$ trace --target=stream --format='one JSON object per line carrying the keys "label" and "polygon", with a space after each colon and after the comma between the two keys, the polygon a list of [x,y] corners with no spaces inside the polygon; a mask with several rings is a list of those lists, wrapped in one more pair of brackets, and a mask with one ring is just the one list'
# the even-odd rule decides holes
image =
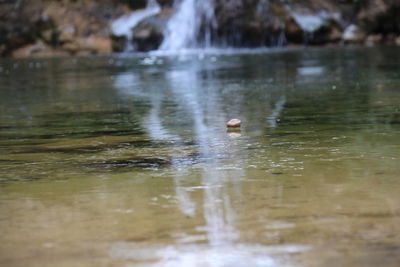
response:
{"label": "stream", "polygon": [[[0,59],[0,266],[339,266],[398,266],[400,258],[400,49],[388,47],[374,48],[312,48],[229,51],[200,51],[172,56],[147,54],[37,59]],[[241,129],[227,130],[226,122],[234,117],[242,121]]]}

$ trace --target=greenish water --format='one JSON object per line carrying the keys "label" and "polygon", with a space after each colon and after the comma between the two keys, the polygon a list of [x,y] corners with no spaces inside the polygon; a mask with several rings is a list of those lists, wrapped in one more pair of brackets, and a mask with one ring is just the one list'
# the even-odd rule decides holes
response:
{"label": "greenish water", "polygon": [[[399,266],[400,256],[400,49],[387,47],[292,50],[238,55],[198,55],[174,57],[103,57],[23,60],[0,60],[0,266]],[[241,118],[241,131],[227,131],[225,124],[230,118]]]}

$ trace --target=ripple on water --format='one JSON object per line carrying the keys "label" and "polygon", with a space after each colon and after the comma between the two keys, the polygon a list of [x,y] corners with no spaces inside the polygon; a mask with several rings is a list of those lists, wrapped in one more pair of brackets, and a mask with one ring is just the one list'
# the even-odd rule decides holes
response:
{"label": "ripple on water", "polygon": [[86,167],[93,170],[98,170],[100,169],[112,171],[119,171],[123,170],[128,171],[136,168],[143,169],[156,170],[171,165],[171,161],[164,158],[160,158],[153,157],[149,158],[132,159],[110,160],[101,162],[97,162],[82,164]]}

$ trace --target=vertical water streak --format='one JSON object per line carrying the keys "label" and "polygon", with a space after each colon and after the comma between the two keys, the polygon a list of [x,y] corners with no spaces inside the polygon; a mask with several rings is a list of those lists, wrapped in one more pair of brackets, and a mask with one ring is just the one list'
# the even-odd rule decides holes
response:
{"label": "vertical water streak", "polygon": [[275,106],[270,115],[269,117],[268,115],[267,121],[270,127],[272,128],[276,128],[277,126],[277,121],[284,108],[284,106],[286,102],[286,98],[285,96],[281,96],[279,100],[275,105]]}
{"label": "vertical water streak", "polygon": [[175,6],[177,11],[169,21],[164,35],[165,37],[163,42],[161,45],[160,50],[179,50],[185,48],[192,48],[201,46],[206,47],[210,47],[211,45],[212,32],[216,27],[216,21],[214,11],[214,6],[212,0],[175,0]]}
{"label": "vertical water streak", "polygon": [[[219,130],[219,127],[214,127],[206,122],[212,122],[216,116],[223,117],[225,122],[228,116],[221,107],[220,98],[218,87],[211,84],[204,84],[198,72],[202,69],[196,61],[187,68],[183,70],[173,70],[168,73],[168,79],[171,85],[171,91],[177,104],[182,106],[182,110],[186,111],[192,122],[194,142],[197,144],[199,155],[205,165],[199,166],[201,181],[201,185],[204,191],[204,196],[202,208],[205,221],[205,230],[210,247],[229,246],[238,238],[238,232],[235,226],[235,213],[232,204],[232,196],[227,185],[231,185],[237,183],[244,174],[240,162],[233,160],[228,169],[220,168],[222,165],[220,157],[234,158],[238,152],[235,143],[227,140],[226,132]],[[177,195],[177,200],[184,200],[185,202],[180,201],[179,205],[186,215],[194,216],[196,209],[195,202],[190,201],[190,195]],[[181,181],[186,178],[181,176],[182,172],[177,170],[175,179],[177,187],[181,188]],[[187,205],[188,200],[191,205]],[[177,193],[183,193],[177,190]]]}

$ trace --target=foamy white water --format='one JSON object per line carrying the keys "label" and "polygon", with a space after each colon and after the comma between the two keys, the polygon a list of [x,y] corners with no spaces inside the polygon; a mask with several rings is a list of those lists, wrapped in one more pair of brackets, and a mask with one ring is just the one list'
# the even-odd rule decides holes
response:
{"label": "foamy white water", "polygon": [[[216,23],[213,4],[211,0],[175,0],[175,7],[178,9],[168,23],[164,36],[165,36],[164,40],[160,47],[160,50],[180,50],[186,48],[201,47],[199,46],[208,47],[211,45],[211,31],[216,28]],[[200,32],[203,25],[204,27],[204,32]]]}
{"label": "foamy white water", "polygon": [[136,263],[128,266],[137,266],[137,262],[145,264],[139,266],[161,266],[165,267],[174,266],[236,266],[240,267],[254,266],[273,267],[280,266],[284,267],[295,266],[301,266],[289,260],[287,256],[307,251],[312,248],[304,245],[293,244],[274,246],[266,246],[255,244],[243,244],[216,246],[185,244],[161,246],[141,247],[134,243],[122,242],[117,242],[110,249],[109,256],[114,259],[123,260],[129,260]]}
{"label": "foamy white water", "polygon": [[131,43],[133,36],[132,29],[136,26],[142,21],[147,18],[153,16],[157,14],[161,11],[161,8],[156,0],[148,0],[147,5],[145,9],[133,12],[127,15],[121,17],[116,20],[112,23],[111,28],[112,33],[116,36],[126,36],[128,41],[128,45],[126,50],[134,50]]}
{"label": "foamy white water", "polygon": [[312,14],[306,14],[295,12],[291,12],[292,15],[297,24],[300,26],[302,30],[308,33],[312,33],[316,31],[329,22],[327,21],[331,19],[338,21],[340,20],[340,14],[338,13],[331,13],[324,11],[320,11],[320,12]]}

